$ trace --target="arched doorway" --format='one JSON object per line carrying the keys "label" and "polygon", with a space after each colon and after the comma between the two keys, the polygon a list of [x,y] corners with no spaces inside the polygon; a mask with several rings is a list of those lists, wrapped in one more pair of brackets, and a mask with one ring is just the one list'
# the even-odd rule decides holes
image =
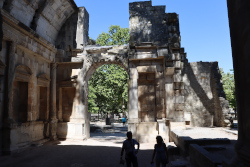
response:
{"label": "arched doorway", "polygon": [[[102,47],[98,46],[87,46],[82,54],[78,56],[78,61],[82,63],[81,68],[71,72],[71,79],[73,74],[78,74],[76,78],[74,78],[74,86],[69,88],[75,89],[75,94],[70,98],[73,104],[69,107],[72,109],[70,113],[67,121],[63,121],[58,123],[57,131],[57,135],[61,138],[86,139],[90,137],[90,114],[88,111],[88,96],[89,90],[88,85],[88,81],[96,70],[96,69],[105,64],[115,64],[120,66],[128,72],[128,45],[122,46],[106,46]],[[60,101],[60,96],[61,99],[70,94],[65,92],[59,95],[59,102],[63,106],[63,100]]]}

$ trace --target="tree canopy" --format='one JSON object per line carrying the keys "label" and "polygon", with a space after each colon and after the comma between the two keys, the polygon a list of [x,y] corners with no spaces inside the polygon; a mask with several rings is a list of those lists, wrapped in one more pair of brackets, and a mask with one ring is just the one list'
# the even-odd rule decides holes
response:
{"label": "tree canopy", "polygon": [[108,33],[102,32],[98,37],[96,41],[96,43],[102,46],[115,45],[121,45],[129,43],[129,37],[130,39],[129,30],[128,28],[122,28],[118,25],[111,25],[109,28],[109,29]]}
{"label": "tree canopy", "polygon": [[[105,64],[97,69],[96,71],[88,82],[89,86],[88,105],[88,110],[93,113],[101,112],[108,113],[113,112],[118,113],[123,111],[123,109],[127,111],[128,93],[128,88],[127,84],[128,76],[127,72],[124,69],[117,65],[111,64]],[[109,28],[109,32],[107,33],[104,32],[97,37],[96,43],[103,46],[110,45],[121,45],[125,44],[129,42],[129,28],[122,28],[117,25],[111,25]]]}
{"label": "tree canopy", "polygon": [[[223,88],[226,95],[226,98],[229,102],[230,107],[234,109],[235,111],[236,107],[236,102],[235,87],[234,74],[229,72],[228,73],[224,73],[223,69],[221,67],[220,70],[222,77]],[[231,71],[233,71],[232,69]]]}
{"label": "tree canopy", "polygon": [[90,111],[95,113],[99,111],[107,113],[111,112],[115,112],[117,113],[122,112],[123,106],[125,111],[127,109],[128,95],[127,83],[128,75],[126,71],[122,68],[120,66],[116,65],[115,65],[106,64],[98,68],[89,81],[89,106],[88,106]]}

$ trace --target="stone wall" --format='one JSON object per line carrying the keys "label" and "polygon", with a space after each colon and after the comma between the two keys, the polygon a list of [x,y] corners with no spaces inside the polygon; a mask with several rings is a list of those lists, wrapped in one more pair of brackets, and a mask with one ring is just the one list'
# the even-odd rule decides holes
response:
{"label": "stone wall", "polygon": [[25,27],[29,27],[33,29],[38,34],[54,45],[59,31],[64,23],[77,9],[77,7],[73,1],[66,0],[60,1],[62,0],[55,0],[51,1],[41,0],[28,1],[24,0],[4,0],[2,8],[12,16],[21,22],[21,26]]}
{"label": "stone wall", "polygon": [[84,7],[80,8],[79,7],[79,11],[75,13],[65,22],[60,31],[57,38],[56,45],[57,49],[62,49],[68,52],[66,56],[71,56],[73,49],[81,49],[87,45],[88,39],[89,18],[89,15],[87,11]]}
{"label": "stone wall", "polygon": [[1,141],[0,142],[1,148],[0,152],[10,153],[11,152],[29,145],[33,142],[41,140],[54,134],[55,124],[56,120],[53,115],[56,110],[52,107],[50,108],[55,96],[50,96],[54,91],[54,84],[56,80],[55,75],[51,75],[54,69],[51,69],[52,64],[55,63],[57,51],[54,45],[59,31],[64,23],[74,12],[78,10],[74,2],[66,0],[62,1],[52,1],[36,0],[32,1],[6,0],[1,2],[1,10],[3,23],[1,27],[3,31],[2,49],[0,53],[0,102],[0,117],[1,121],[0,128]]}
{"label": "stone wall", "polygon": [[130,17],[130,26],[129,24],[130,32],[130,45],[139,44],[142,42],[151,42],[155,44],[166,44],[168,41],[168,36],[167,21],[168,17],[166,13],[165,12],[165,6],[152,6],[152,2],[150,1],[147,1],[143,2],[138,2],[130,3],[129,9]]}
{"label": "stone wall", "polygon": [[222,112],[228,113],[229,109],[228,106],[228,102],[222,110],[223,101],[225,101],[225,95],[223,91],[222,85],[220,81],[221,77],[219,71],[217,62],[195,62],[191,63],[186,63],[184,70],[184,84],[185,90],[184,88],[185,104],[185,121],[191,121],[191,126],[224,126],[225,117]]}

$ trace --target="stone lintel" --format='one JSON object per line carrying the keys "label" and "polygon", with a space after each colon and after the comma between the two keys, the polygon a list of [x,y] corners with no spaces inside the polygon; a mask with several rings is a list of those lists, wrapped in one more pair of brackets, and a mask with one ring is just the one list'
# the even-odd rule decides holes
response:
{"label": "stone lintel", "polygon": [[97,53],[96,54],[107,52],[108,50],[113,48],[113,46],[100,46],[91,45],[87,46],[83,49],[89,54]]}

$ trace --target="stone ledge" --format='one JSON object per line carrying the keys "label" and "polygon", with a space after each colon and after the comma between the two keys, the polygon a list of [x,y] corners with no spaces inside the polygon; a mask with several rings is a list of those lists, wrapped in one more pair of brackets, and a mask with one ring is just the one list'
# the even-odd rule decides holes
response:
{"label": "stone ledge", "polygon": [[196,144],[190,144],[189,149],[190,160],[193,165],[205,167],[217,167],[217,165],[221,165],[222,163],[223,158],[222,156],[209,153],[208,151]]}

